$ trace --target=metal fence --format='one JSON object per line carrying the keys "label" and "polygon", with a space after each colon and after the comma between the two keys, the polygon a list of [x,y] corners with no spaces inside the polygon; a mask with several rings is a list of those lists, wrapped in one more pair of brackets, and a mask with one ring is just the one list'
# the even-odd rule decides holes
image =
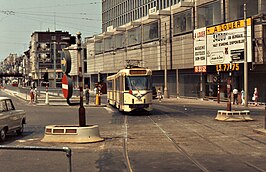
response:
{"label": "metal fence", "polygon": [[21,146],[23,147],[17,146],[12,146],[0,145],[0,149],[15,150],[22,150],[39,151],[46,151],[50,152],[51,151],[61,152],[65,152],[68,159],[69,164],[68,165],[67,171],[70,172],[72,171],[72,164],[71,159],[72,153],[70,148],[68,147],[61,147],[63,148],[55,147],[47,147],[31,146]]}

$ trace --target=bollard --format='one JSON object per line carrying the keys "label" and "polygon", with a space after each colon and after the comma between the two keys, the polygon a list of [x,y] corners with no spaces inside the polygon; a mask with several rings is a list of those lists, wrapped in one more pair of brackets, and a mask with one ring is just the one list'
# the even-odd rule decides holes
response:
{"label": "bollard", "polygon": [[97,105],[100,105],[101,103],[101,96],[98,94],[96,94],[95,102],[96,100],[95,104]]}

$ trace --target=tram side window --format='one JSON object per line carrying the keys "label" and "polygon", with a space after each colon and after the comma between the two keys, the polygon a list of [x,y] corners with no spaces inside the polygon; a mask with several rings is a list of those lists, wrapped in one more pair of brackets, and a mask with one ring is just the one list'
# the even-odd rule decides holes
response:
{"label": "tram side window", "polygon": [[121,90],[119,89],[120,85],[120,79],[118,77],[116,80],[116,90]]}
{"label": "tram side window", "polygon": [[113,90],[113,80],[111,80],[107,82],[107,89],[109,90]]}

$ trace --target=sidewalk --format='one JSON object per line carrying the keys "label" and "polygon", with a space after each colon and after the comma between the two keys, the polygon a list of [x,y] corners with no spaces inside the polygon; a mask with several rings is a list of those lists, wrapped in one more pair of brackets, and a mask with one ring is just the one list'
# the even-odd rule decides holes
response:
{"label": "sidewalk", "polygon": [[[49,92],[49,104],[45,104],[46,96],[46,92],[41,92],[37,98],[37,103],[33,103],[33,105],[42,106],[69,106],[67,103],[67,101],[62,95]],[[1,89],[1,91],[6,93],[12,96],[14,96],[25,101],[31,102],[30,101],[30,96],[27,94],[14,91],[7,89]],[[95,96],[92,96],[91,95],[89,105],[85,104],[85,99],[84,102],[84,106],[87,107],[105,107],[106,105],[107,104],[96,105],[95,102]],[[74,96],[70,99],[75,102],[79,102],[79,96]]]}

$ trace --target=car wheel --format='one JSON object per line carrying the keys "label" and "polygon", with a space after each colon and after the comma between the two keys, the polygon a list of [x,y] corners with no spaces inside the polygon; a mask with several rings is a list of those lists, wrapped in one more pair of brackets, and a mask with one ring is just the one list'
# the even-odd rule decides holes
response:
{"label": "car wheel", "polygon": [[0,132],[0,141],[4,141],[6,138],[6,130],[5,129],[1,129]]}
{"label": "car wheel", "polygon": [[17,135],[22,135],[22,134],[24,130],[24,124],[21,124],[21,127],[17,130],[16,131]]}

